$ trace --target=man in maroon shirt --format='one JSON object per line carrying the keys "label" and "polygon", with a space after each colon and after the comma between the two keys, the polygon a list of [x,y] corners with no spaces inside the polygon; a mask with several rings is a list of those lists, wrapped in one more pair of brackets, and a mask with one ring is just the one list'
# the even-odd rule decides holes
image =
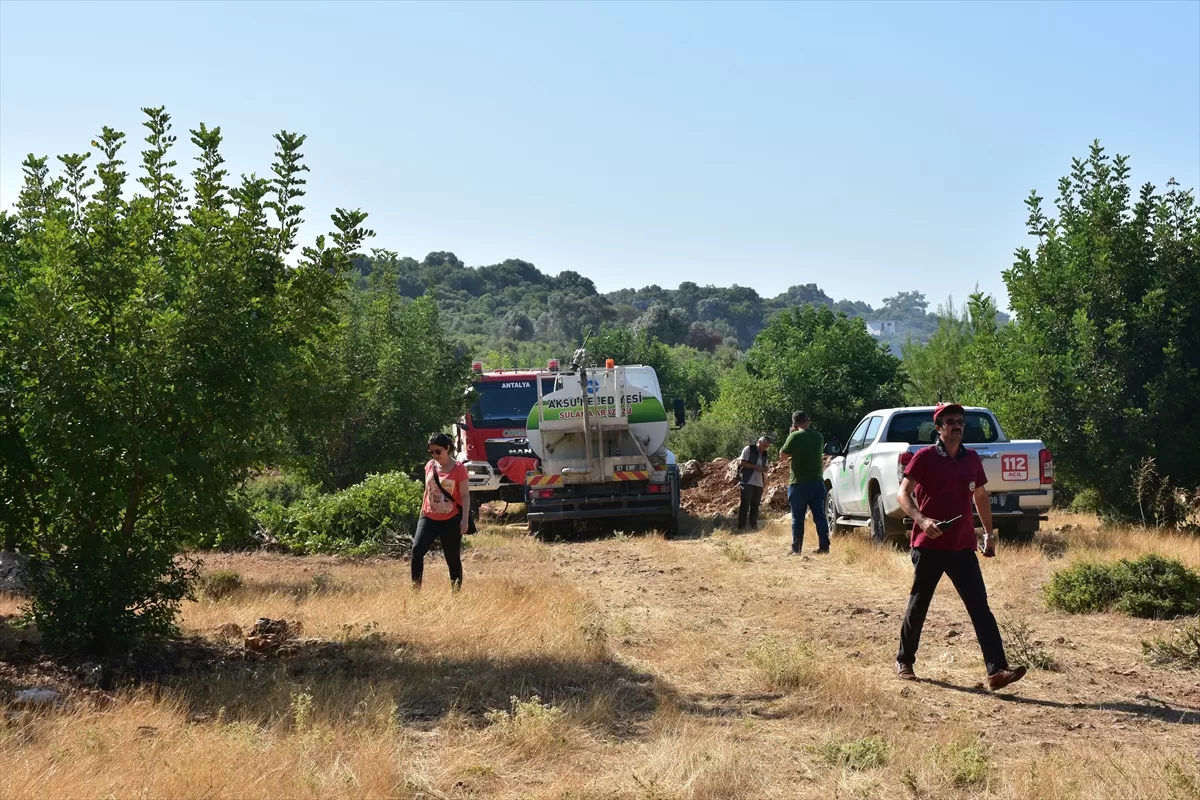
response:
{"label": "man in maroon shirt", "polygon": [[988,604],[986,590],[976,553],[978,547],[971,505],[976,507],[985,531],[983,555],[992,556],[992,516],[983,465],[978,454],[962,445],[964,429],[964,409],[958,404],[937,405],[933,415],[938,442],[917,452],[905,469],[898,496],[899,505],[914,522],[911,556],[916,571],[902,628],[895,669],[899,679],[915,680],[913,666],[928,608],[943,573],[948,575],[970,615],[986,664],[989,688],[995,691],[1024,677],[1025,667],[1009,668],[998,627]]}

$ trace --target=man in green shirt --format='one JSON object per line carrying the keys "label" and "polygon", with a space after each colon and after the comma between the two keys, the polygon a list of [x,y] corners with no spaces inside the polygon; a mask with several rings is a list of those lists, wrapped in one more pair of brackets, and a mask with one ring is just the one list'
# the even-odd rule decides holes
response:
{"label": "man in green shirt", "polygon": [[780,450],[780,460],[790,459],[790,478],[788,490],[788,498],[792,516],[792,555],[799,555],[802,548],[806,511],[811,509],[819,540],[818,554],[827,554],[829,550],[829,531],[824,507],[826,490],[822,476],[824,441],[823,435],[810,427],[810,420],[804,411],[795,411],[792,416],[791,432]]}

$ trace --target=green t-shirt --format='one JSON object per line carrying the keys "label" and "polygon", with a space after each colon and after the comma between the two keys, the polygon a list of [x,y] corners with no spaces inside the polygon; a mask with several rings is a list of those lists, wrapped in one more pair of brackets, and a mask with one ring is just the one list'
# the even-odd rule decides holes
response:
{"label": "green t-shirt", "polygon": [[822,480],[824,439],[822,433],[811,428],[791,432],[779,451],[790,456],[790,484],[794,484]]}

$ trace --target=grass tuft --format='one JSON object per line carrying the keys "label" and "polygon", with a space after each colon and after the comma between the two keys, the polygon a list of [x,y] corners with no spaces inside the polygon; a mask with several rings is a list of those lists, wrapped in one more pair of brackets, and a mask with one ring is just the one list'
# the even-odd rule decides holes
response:
{"label": "grass tuft", "polygon": [[748,652],[748,658],[766,684],[772,689],[785,690],[793,690],[816,683],[818,679],[817,665],[810,645],[802,641],[786,643],[773,636],[768,636]]}
{"label": "grass tuft", "polygon": [[855,771],[863,771],[885,766],[887,763],[890,749],[886,741],[878,737],[871,736],[847,741],[829,740],[820,747],[820,756],[829,765]]}

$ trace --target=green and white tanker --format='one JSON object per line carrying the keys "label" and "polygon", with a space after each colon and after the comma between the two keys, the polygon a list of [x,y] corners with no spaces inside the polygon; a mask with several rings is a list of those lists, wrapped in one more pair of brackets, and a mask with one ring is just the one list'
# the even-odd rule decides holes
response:
{"label": "green and white tanker", "polygon": [[560,374],[551,392],[541,395],[527,418],[528,445],[539,460],[539,469],[527,476],[527,502],[531,533],[542,534],[553,528],[559,533],[578,520],[618,520],[631,517],[643,518],[671,533],[677,525],[679,498],[678,477],[674,455],[666,446],[670,428],[657,375],[652,367],[640,365],[614,365],[611,361],[602,367],[587,367],[585,350],[577,351],[571,370]]}

